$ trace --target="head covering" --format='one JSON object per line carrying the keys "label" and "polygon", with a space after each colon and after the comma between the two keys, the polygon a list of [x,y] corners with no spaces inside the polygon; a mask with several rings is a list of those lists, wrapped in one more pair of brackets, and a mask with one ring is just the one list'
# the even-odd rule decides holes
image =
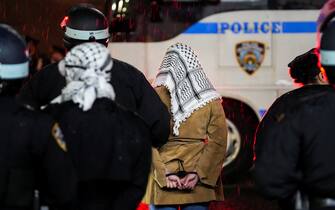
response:
{"label": "head covering", "polygon": [[164,86],[169,90],[171,98],[171,109],[172,117],[174,121],[173,132],[175,135],[179,135],[179,130],[180,124],[188,118],[196,110],[202,107],[213,100],[221,98],[220,94],[215,90],[205,74],[196,55],[190,47],[180,42],[169,47],[164,57],[157,76],[154,82],[154,87]]}
{"label": "head covering", "polygon": [[306,84],[310,82],[321,72],[319,67],[318,66],[318,49],[314,48],[303,54],[298,56],[292,61],[287,65],[290,69],[290,75],[294,80],[297,83],[301,83]]}
{"label": "head covering", "polygon": [[104,45],[97,43],[90,42],[79,45],[71,49],[62,61],[58,64],[60,73],[66,78],[67,85],[62,91],[61,95],[55,99],[50,103],[60,103],[72,100],[75,104],[76,103],[85,111],[89,110],[92,106],[96,98],[108,98],[114,101],[115,97],[115,93],[113,87],[109,82],[111,77],[111,70],[113,62],[108,50]]}

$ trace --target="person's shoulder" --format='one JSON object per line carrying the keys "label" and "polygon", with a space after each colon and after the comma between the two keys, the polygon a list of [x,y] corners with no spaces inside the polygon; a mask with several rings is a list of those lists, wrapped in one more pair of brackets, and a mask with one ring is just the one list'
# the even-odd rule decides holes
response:
{"label": "person's shoulder", "polygon": [[221,108],[222,104],[222,99],[220,98],[216,98],[212,100],[207,103],[211,106],[220,106]]}
{"label": "person's shoulder", "polygon": [[161,98],[170,98],[170,94],[168,89],[164,86],[159,86],[154,88],[156,92],[160,97]]}
{"label": "person's shoulder", "polygon": [[301,92],[303,92],[301,88],[298,88],[291,90],[279,96],[274,102],[274,104],[281,103],[283,103],[290,100],[295,98],[296,97],[301,95]]}
{"label": "person's shoulder", "polygon": [[329,85],[307,85],[302,87],[294,89],[285,93],[277,98],[271,107],[282,106],[289,107],[293,107],[298,106],[303,104],[303,102],[309,101],[319,97],[319,96],[324,95],[329,95],[327,94],[334,95],[335,91],[333,87]]}
{"label": "person's shoulder", "polygon": [[206,103],[205,107],[209,107],[207,108],[210,109],[212,113],[219,114],[224,114],[224,110],[222,104],[223,103],[225,102],[220,98],[216,98],[216,99],[209,101],[207,105]]}
{"label": "person's shoulder", "polygon": [[121,83],[124,85],[134,87],[138,87],[143,85],[144,81],[146,81],[146,79],[144,75],[140,70],[128,63],[115,59],[113,59],[113,66],[111,72],[112,76],[111,78],[112,84],[116,85]]}
{"label": "person's shoulder", "polygon": [[[39,78],[41,81],[41,79],[45,82],[50,82],[49,78],[53,78],[51,79],[56,81],[59,79],[56,77],[62,77],[58,69],[58,63],[52,63],[50,64],[49,64],[44,67],[39,71],[33,75],[32,79],[34,80]],[[28,82],[29,84],[29,81]]]}
{"label": "person's shoulder", "polygon": [[129,73],[139,75],[144,74],[141,71],[132,65],[126,62],[113,58],[113,70],[117,71],[118,72]]}
{"label": "person's shoulder", "polygon": [[300,88],[300,91],[298,95],[297,93],[297,99],[299,102],[300,103],[312,101],[322,101],[327,99],[328,100],[334,98],[335,94],[335,90],[333,86],[329,85],[309,85],[311,86],[307,86]]}
{"label": "person's shoulder", "polygon": [[[281,105],[281,109],[283,113],[290,113],[290,116],[303,115],[317,109],[329,107],[329,108],[335,106],[335,88],[330,85],[312,85],[306,86],[295,90],[293,94],[285,102],[280,104]],[[334,108],[330,108],[335,110]]]}
{"label": "person's shoulder", "polygon": [[58,72],[58,63],[51,63],[47,65],[42,68],[41,71],[38,72],[41,72],[50,71],[57,70]]}

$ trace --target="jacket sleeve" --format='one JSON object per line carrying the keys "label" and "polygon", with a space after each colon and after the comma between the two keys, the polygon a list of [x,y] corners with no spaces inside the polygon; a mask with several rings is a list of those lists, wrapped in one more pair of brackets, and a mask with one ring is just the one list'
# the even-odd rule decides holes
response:
{"label": "jacket sleeve", "polygon": [[58,124],[53,124],[51,129],[43,125],[39,127],[40,129],[44,127],[45,132],[40,132],[44,130],[41,130],[39,132],[38,138],[35,139],[35,148],[39,148],[35,152],[37,153],[40,167],[39,171],[41,179],[40,180],[41,192],[45,197],[47,204],[64,209],[68,209],[74,204],[74,200],[76,195],[76,187],[77,181],[74,168],[71,159],[67,152],[67,148],[63,138],[63,136]]}
{"label": "jacket sleeve", "polygon": [[299,135],[292,122],[292,118],[290,118],[283,112],[272,110],[270,110],[263,119],[256,132],[255,139],[255,158],[254,167],[252,172],[259,192],[269,199],[284,199],[292,195],[296,192],[298,183],[301,176],[300,172],[298,171],[299,145]]}
{"label": "jacket sleeve", "polygon": [[134,91],[138,93],[134,95],[137,97],[137,109],[139,113],[149,125],[151,132],[152,139],[152,143],[154,147],[159,147],[166,143],[168,139],[170,128],[170,117],[166,106],[162,102],[157,94],[153,88],[146,79],[142,73],[139,73],[139,77],[137,86]]}
{"label": "jacket sleeve", "polygon": [[216,186],[217,180],[220,175],[222,167],[223,162],[225,157],[227,141],[227,128],[224,111],[222,106],[219,100],[210,103],[210,107],[211,105],[211,110],[209,123],[207,129],[208,142],[203,151],[201,155],[199,160],[196,165],[196,171],[200,178],[200,182],[212,186]]}

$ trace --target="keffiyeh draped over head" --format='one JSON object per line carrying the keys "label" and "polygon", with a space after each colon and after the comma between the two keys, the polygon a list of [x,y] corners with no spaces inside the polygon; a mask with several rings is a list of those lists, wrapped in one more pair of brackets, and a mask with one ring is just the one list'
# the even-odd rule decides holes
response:
{"label": "keffiyeh draped over head", "polygon": [[211,101],[221,98],[219,93],[214,88],[208,79],[204,72],[196,55],[190,47],[180,42],[169,47],[166,53],[155,80],[154,85],[155,87],[164,86],[169,90],[171,97],[171,109],[172,117],[174,121],[173,132],[175,135],[179,135],[179,130],[180,124],[184,121],[196,110],[202,107]]}
{"label": "keffiyeh draped over head", "polygon": [[97,98],[108,98],[114,101],[115,97],[115,93],[113,87],[109,82],[111,77],[111,71],[113,63],[112,59],[107,48],[101,44],[91,42],[79,45],[71,49],[64,58],[58,65],[60,73],[66,78],[67,85],[62,91],[61,95],[55,99],[50,103],[60,103],[72,100],[75,103],[79,104],[79,107],[86,111],[90,109]]}

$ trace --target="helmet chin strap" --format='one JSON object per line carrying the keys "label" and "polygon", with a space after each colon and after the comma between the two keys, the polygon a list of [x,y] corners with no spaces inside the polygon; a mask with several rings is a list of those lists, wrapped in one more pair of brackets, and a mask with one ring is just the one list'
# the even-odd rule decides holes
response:
{"label": "helmet chin strap", "polygon": [[73,44],[64,37],[63,40],[64,46],[66,49],[68,51],[76,45]]}

